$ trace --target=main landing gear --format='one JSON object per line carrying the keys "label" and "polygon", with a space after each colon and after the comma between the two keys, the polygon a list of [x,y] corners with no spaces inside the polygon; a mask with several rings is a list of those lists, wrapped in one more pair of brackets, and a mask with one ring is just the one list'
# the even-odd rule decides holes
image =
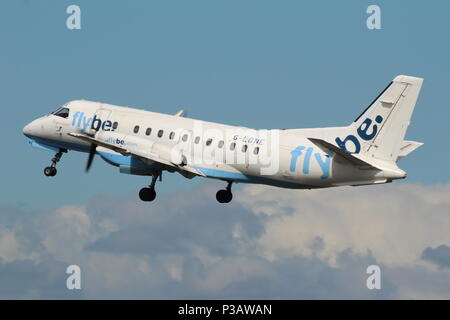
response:
{"label": "main landing gear", "polygon": [[142,188],[139,193],[139,198],[143,201],[149,202],[153,201],[156,197],[155,185],[158,178],[159,176],[160,182],[162,177],[162,172],[156,172],[156,173],[152,175],[152,179],[151,184],[147,187]]}
{"label": "main landing gear", "polygon": [[63,152],[67,152],[66,150],[60,149],[51,160],[52,164],[44,169],[44,172],[45,176],[55,176],[57,173],[56,165],[60,160],[63,154]]}
{"label": "main landing gear", "polygon": [[226,189],[219,190],[216,194],[216,198],[219,203],[229,203],[232,199],[232,194],[231,189],[232,181],[229,181],[227,186]]}

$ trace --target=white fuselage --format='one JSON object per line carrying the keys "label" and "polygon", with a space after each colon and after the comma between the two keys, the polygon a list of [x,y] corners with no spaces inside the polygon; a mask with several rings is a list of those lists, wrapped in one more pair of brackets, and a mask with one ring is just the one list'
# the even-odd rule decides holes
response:
{"label": "white fuselage", "polygon": [[[68,134],[78,132],[91,134],[100,140],[123,147],[132,147],[153,156],[149,158],[124,154],[100,146],[96,152],[109,163],[118,166],[123,173],[150,175],[156,168],[171,171],[177,171],[190,178],[198,175],[235,182],[260,183],[290,188],[315,188],[348,185],[370,184],[387,182],[388,178],[381,170],[363,170],[335,157],[333,153],[324,150],[311,142],[308,138],[333,139],[337,132],[345,131],[346,127],[313,129],[257,130],[192,119],[180,116],[157,113],[139,109],[81,100],[74,100],[63,106],[69,110],[67,117],[51,114],[37,119],[24,128],[25,135],[41,146],[57,149],[64,149],[88,152],[90,144]],[[189,172],[183,169],[184,164],[193,169]]]}

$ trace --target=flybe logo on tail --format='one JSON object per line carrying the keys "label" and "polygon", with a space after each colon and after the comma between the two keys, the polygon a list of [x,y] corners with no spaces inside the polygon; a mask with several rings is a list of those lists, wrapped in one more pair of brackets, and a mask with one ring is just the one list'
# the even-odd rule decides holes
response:
{"label": "flybe logo on tail", "polygon": [[97,131],[101,129],[101,130],[108,131],[115,131],[112,127],[112,122],[109,120],[103,121],[95,115],[92,117],[87,118],[84,114],[84,112],[76,112],[73,116],[72,125],[82,129],[84,131],[88,131],[86,130],[91,129]]}
{"label": "flybe logo on tail", "polygon": [[[375,124],[372,125],[373,120],[367,117],[362,124],[358,127],[357,131],[358,137],[366,141],[370,141],[377,135],[378,131],[378,125],[376,124],[381,124],[383,120],[383,116],[377,115],[375,119]],[[359,139],[354,135],[349,135],[342,141],[338,136],[335,140],[340,149],[350,153],[358,154],[361,149],[361,145]],[[353,143],[354,151],[350,151],[347,147],[348,142]]]}

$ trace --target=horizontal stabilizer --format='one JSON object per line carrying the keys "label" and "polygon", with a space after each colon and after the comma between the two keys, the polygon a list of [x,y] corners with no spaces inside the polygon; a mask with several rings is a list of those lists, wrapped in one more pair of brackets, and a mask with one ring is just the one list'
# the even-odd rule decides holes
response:
{"label": "horizontal stabilizer", "polygon": [[424,144],[425,143],[413,141],[403,141],[403,142],[400,147],[400,151],[397,157],[397,161],[402,158],[408,155]]}
{"label": "horizontal stabilizer", "polygon": [[370,163],[364,160],[359,157],[355,156],[324,140],[316,138],[307,138],[316,145],[320,147],[324,148],[333,152],[344,158],[353,164],[360,166],[367,166],[371,167],[375,169],[381,170]]}

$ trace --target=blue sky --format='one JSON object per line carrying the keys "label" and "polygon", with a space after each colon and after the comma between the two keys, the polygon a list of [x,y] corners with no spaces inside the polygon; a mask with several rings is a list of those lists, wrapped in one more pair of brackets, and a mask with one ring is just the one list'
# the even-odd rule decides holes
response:
{"label": "blue sky", "polygon": [[[392,78],[399,74],[422,76],[425,82],[407,137],[426,144],[400,164],[408,173],[410,182],[439,183],[448,181],[449,175],[443,164],[450,154],[446,139],[450,96],[448,76],[450,49],[447,39],[447,15],[450,5],[442,1],[427,5],[409,1],[376,1],[382,11],[382,30],[367,30],[365,8],[374,1],[129,1],[2,1],[0,13],[0,36],[2,47],[0,54],[0,85],[2,89],[3,182],[1,202],[28,207],[54,206],[64,203],[83,203],[94,193],[119,195],[134,194],[147,182],[147,178],[123,175],[97,158],[89,175],[84,174],[86,155],[74,153],[64,155],[57,178],[47,179],[42,172],[53,154],[28,147],[21,130],[26,123],[72,99],[82,98],[145,108],[152,111],[172,113],[183,107],[194,118],[258,128],[294,128],[345,125],[351,122]],[[189,192],[192,183],[197,184],[202,180],[187,181],[177,174],[166,174],[164,183],[157,186],[161,193]],[[66,29],[66,6],[75,3],[81,7],[82,30]]]}

